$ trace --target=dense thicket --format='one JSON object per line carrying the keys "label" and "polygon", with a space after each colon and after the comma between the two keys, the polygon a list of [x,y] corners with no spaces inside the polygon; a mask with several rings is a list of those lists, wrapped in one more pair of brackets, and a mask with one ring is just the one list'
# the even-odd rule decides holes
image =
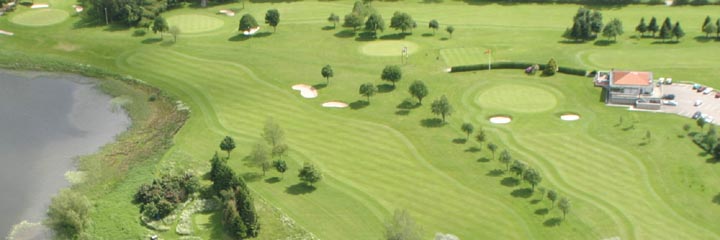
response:
{"label": "dense thicket", "polygon": [[147,217],[153,219],[161,219],[168,215],[176,208],[177,204],[187,201],[188,197],[199,189],[199,179],[191,173],[186,173],[182,175],[165,175],[158,179],[154,179],[151,184],[143,184],[135,195],[135,203],[139,204],[142,214]]}
{"label": "dense thicket", "polygon": [[[84,17],[91,22],[105,23],[106,19],[110,23],[118,23],[129,26],[138,26],[149,27],[156,16],[167,10],[180,6],[182,2],[190,0],[78,0],[79,5],[85,6]],[[236,0],[212,0],[216,2],[228,2]]]}

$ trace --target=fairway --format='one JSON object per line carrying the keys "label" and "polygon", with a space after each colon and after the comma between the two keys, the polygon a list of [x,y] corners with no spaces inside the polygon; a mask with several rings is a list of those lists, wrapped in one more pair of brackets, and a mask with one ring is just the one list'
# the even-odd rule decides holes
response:
{"label": "fairway", "polygon": [[183,33],[190,33],[188,34],[196,33],[209,32],[220,28],[224,25],[223,21],[215,17],[206,16],[197,14],[184,14],[173,16],[168,18],[167,21],[170,26],[178,26]]}
{"label": "fairway", "polygon": [[483,93],[478,96],[476,101],[478,105],[483,108],[488,108],[492,109],[505,110],[522,113],[535,112],[541,112],[553,109],[557,103],[557,99],[554,94],[542,88],[527,85],[509,84],[504,84],[483,90]]}
{"label": "fairway", "polygon": [[397,40],[381,40],[365,44],[359,49],[363,54],[371,56],[401,56],[403,48],[407,48],[408,55],[411,55],[419,49],[419,46],[415,43],[409,41]]}
{"label": "fairway", "polygon": [[34,27],[48,26],[60,23],[66,20],[70,16],[66,11],[55,9],[32,9],[34,10],[25,11],[11,17],[11,22],[20,25]]}
{"label": "fairway", "polygon": [[[222,228],[223,212],[196,213],[191,219],[194,232],[187,237],[176,233],[173,222],[169,231],[154,231],[138,223],[139,209],[131,200],[140,185],[168,172],[179,173],[189,170],[202,177],[210,170],[210,160],[224,136],[234,137],[237,147],[229,155],[228,165],[246,180],[260,210],[261,232],[257,239],[343,239],[382,240],[386,224],[396,209],[406,209],[422,229],[422,239],[432,239],[438,231],[469,239],[720,239],[720,167],[690,139],[701,131],[694,120],[670,114],[634,111],[606,106],[591,78],[558,73],[552,76],[528,75],[520,69],[497,69],[455,73],[440,71],[450,66],[488,63],[485,51],[492,48],[493,60],[545,64],[552,57],[559,66],[592,70],[624,70],[653,71],[653,75],[720,88],[717,75],[720,47],[718,41],[706,41],[698,26],[705,16],[717,16],[720,6],[682,7],[635,5],[600,9],[605,20],[622,19],[626,32],[613,44],[565,43],[561,36],[580,6],[571,4],[502,4],[449,1],[431,4],[414,1],[370,1],[388,24],[394,11],[408,12],[418,25],[410,35],[389,27],[371,39],[342,26],[342,17],[350,12],[355,1],[250,1],[229,3],[208,8],[182,7],[162,13],[170,25],[182,29],[176,40],[167,37],[153,41],[132,37],[133,29],[104,26],[76,27],[73,19],[39,30],[15,24],[16,19],[27,19],[43,10],[23,10],[0,18],[0,28],[19,33],[1,41],[10,66],[15,59],[48,59],[48,65],[64,60],[73,65],[89,65],[146,82],[190,111],[190,118],[174,136],[172,147],[130,170],[125,177],[86,193],[93,203],[91,235],[98,239],[146,239],[148,234],[158,234],[161,239],[231,239]],[[265,141],[261,134],[268,118],[273,118],[284,131],[289,152],[281,158],[287,162],[287,172],[264,171],[247,160],[255,144]],[[677,43],[667,44],[655,39],[640,38],[632,31],[641,17],[663,19],[666,15],[683,24],[687,35]],[[535,189],[498,159],[504,150],[543,176]],[[252,14],[263,30],[251,38],[236,37],[240,15]],[[297,173],[305,162],[313,163],[323,172],[323,179],[310,187],[302,183]],[[539,192],[539,188],[555,191],[573,204],[565,217],[557,205]],[[403,79],[393,84],[380,79],[386,65],[400,65]],[[423,81],[428,91],[421,104],[407,91],[414,81]],[[433,104],[444,96],[452,107],[452,113],[444,117],[433,112]],[[267,9],[277,9],[282,17],[276,31],[263,21]],[[359,94],[359,87],[366,82],[375,85],[379,91],[369,97]],[[211,15],[219,9],[241,9],[235,17]],[[335,74],[326,80],[320,71],[329,64]],[[435,33],[426,24],[435,18],[441,25]],[[327,22],[330,12],[340,16],[340,23]],[[399,59],[405,46],[411,56],[406,62]],[[443,30],[451,24],[456,30],[451,36]],[[462,126],[468,122],[475,130],[468,134]]]}

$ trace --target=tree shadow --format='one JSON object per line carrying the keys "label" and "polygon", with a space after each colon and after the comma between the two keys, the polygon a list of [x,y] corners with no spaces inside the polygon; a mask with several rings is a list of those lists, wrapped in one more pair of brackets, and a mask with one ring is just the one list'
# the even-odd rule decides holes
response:
{"label": "tree shadow", "polygon": [[431,37],[435,35],[431,33],[430,33],[424,33],[420,36],[425,37]]}
{"label": "tree shadow", "polygon": [[594,42],[594,45],[597,46],[608,46],[617,42],[613,40],[598,40]]}
{"label": "tree shadow", "polygon": [[500,182],[503,186],[510,187],[514,187],[519,185],[520,184],[519,180],[513,177],[504,177]]}
{"label": "tree shadow", "polygon": [[637,145],[639,146],[645,146],[649,143],[645,142],[642,142]]}
{"label": "tree shadow", "polygon": [[495,169],[490,171],[485,175],[488,176],[495,177],[502,176],[504,172],[502,170],[498,169]]}
{"label": "tree shadow", "polygon": [[173,41],[165,41],[161,43],[160,42],[160,46],[168,47],[173,45],[177,42]]}
{"label": "tree shadow", "polygon": [[257,38],[262,38],[267,37],[273,34],[272,32],[259,32],[253,35],[252,36],[252,37]]}
{"label": "tree shadow", "polygon": [[660,44],[661,45],[666,45],[664,44],[671,45],[678,44],[679,42],[680,41],[675,41],[669,40],[671,41],[654,41],[650,44],[656,45]]}
{"label": "tree shadow", "polygon": [[405,116],[409,115],[410,111],[411,110],[402,109],[404,110],[399,110],[395,112],[396,115]]}
{"label": "tree shadow", "polygon": [[271,184],[280,182],[281,179],[278,177],[271,177],[264,180],[267,183]]}
{"label": "tree shadow", "polygon": [[548,214],[549,213],[549,209],[547,208],[539,208],[541,209],[537,209],[534,213],[537,215],[539,215],[543,216]]}
{"label": "tree shadow", "polygon": [[362,32],[354,39],[357,41],[372,41],[377,40],[377,36],[374,32],[370,32],[366,31],[367,32]]}
{"label": "tree shadow", "polygon": [[520,188],[511,192],[511,196],[518,198],[528,198],[532,196],[533,194],[533,193],[532,189],[528,188]]}
{"label": "tree shadow", "polygon": [[558,41],[558,43],[563,44],[584,44],[588,41],[584,41],[580,40],[578,41],[572,40],[560,40],[562,41]]}
{"label": "tree shadow", "polygon": [[458,144],[464,144],[468,141],[467,140],[466,138],[456,138],[452,140],[453,143]]}
{"label": "tree shadow", "polygon": [[342,38],[348,38],[355,37],[356,33],[354,30],[349,29],[345,29],[345,30],[340,31],[334,34],[335,37]]}
{"label": "tree shadow", "polygon": [[295,195],[299,195],[311,193],[316,190],[316,187],[312,186],[309,185],[303,182],[292,185],[286,188],[285,192],[289,194]]}
{"label": "tree shadow", "polygon": [[[465,152],[469,152],[474,153],[481,152],[482,150],[483,149],[474,146],[472,147],[470,147],[465,150]],[[486,158],[488,162],[490,160]]]}
{"label": "tree shadow", "polygon": [[411,35],[408,33],[397,33],[393,34],[389,34],[378,37],[383,40],[400,40],[404,39],[407,35]]}
{"label": "tree shadow", "polygon": [[447,37],[443,37],[439,39],[442,41],[446,41],[450,39]]}
{"label": "tree shadow", "polygon": [[401,109],[414,109],[420,106],[419,103],[416,102],[409,98],[405,98],[401,103],[396,106],[396,108]]}
{"label": "tree shadow", "polygon": [[715,164],[719,162],[719,160],[713,157],[706,159],[706,163],[713,164]]}
{"label": "tree shadow", "polygon": [[248,172],[241,174],[241,176],[246,182],[255,182],[261,179],[262,179],[263,175],[261,173],[252,172]]}
{"label": "tree shadow", "polygon": [[390,84],[379,84],[378,86],[377,84],[378,92],[381,93],[385,93],[393,91],[396,87]]}
{"label": "tree shadow", "polygon": [[229,38],[228,41],[236,42],[239,41],[245,41],[250,39],[252,37],[248,36],[247,36],[241,33],[242,34],[238,34]]}
{"label": "tree shadow", "polygon": [[693,38],[696,41],[702,43],[710,42],[710,41],[714,40],[714,37],[698,36],[697,36]]}
{"label": "tree shadow", "polygon": [[123,24],[119,24],[111,23],[111,24],[106,26],[103,30],[104,31],[112,32],[121,31],[129,30],[130,26]]}
{"label": "tree shadow", "polygon": [[562,221],[561,218],[557,217],[553,217],[555,218],[551,218],[545,221],[543,224],[546,227],[552,227],[559,226]]}
{"label": "tree shadow", "polygon": [[541,200],[537,199],[533,199],[535,200],[531,200],[530,203],[531,204],[537,204],[541,202]]}
{"label": "tree shadow", "polygon": [[325,26],[320,29],[326,31],[335,29],[335,27],[331,26]]}
{"label": "tree shadow", "polygon": [[327,87],[327,84],[325,83],[319,83],[321,84],[316,84],[311,87],[316,88],[314,89],[319,90]]}
{"label": "tree shadow", "polygon": [[349,104],[350,108],[354,110],[356,110],[364,108],[368,106],[369,104],[369,102],[361,100],[359,100],[354,102],[353,102]]}
{"label": "tree shadow", "polygon": [[163,41],[163,39],[159,38],[149,38],[142,40],[141,43],[146,44],[153,44]]}
{"label": "tree shadow", "polygon": [[479,162],[481,162],[485,163],[490,161],[490,159],[486,157],[482,157],[476,160]]}
{"label": "tree shadow", "polygon": [[436,128],[441,127],[446,124],[440,119],[438,118],[427,118],[420,121],[420,122],[423,127],[430,128]]}
{"label": "tree shadow", "polygon": [[720,205],[720,193],[717,194],[717,195],[713,197],[712,202],[716,204]]}

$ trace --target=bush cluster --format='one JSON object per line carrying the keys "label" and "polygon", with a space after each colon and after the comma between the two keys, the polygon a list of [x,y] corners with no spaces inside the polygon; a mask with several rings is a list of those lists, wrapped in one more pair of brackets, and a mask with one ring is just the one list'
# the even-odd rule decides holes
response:
{"label": "bush cluster", "polygon": [[[535,65],[535,63],[519,62],[499,62],[497,63],[492,63],[491,68],[494,69],[526,69],[527,67]],[[457,66],[451,67],[450,72],[461,72],[483,70],[488,70],[488,64],[476,64],[474,65],[469,65]],[[588,76],[588,71],[584,69],[575,68],[559,66],[558,68],[558,72],[572,75],[583,76]],[[545,64],[537,64],[540,68],[540,70],[544,70],[547,65]]]}
{"label": "bush cluster", "polygon": [[158,179],[154,179],[151,184],[143,184],[135,195],[134,202],[140,205],[140,210],[144,216],[153,219],[162,219],[173,211],[179,203],[185,202],[191,194],[196,193],[200,186],[198,178],[191,173],[186,173],[180,176],[165,175]]}

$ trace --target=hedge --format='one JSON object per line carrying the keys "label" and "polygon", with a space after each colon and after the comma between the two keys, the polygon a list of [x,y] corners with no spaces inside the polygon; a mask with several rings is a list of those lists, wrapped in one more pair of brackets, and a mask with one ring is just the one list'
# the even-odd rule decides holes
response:
{"label": "hedge", "polygon": [[[491,68],[494,69],[526,69],[527,67],[535,65],[535,63],[519,62],[498,62],[496,63],[492,63]],[[475,65],[471,65],[455,66],[451,67],[450,72],[461,72],[483,70],[488,70],[488,64],[477,64]],[[572,75],[583,76],[587,76],[588,72],[587,70],[575,68],[565,67],[558,67],[558,72]],[[546,66],[546,64],[537,64],[541,68],[538,70],[543,70]]]}

